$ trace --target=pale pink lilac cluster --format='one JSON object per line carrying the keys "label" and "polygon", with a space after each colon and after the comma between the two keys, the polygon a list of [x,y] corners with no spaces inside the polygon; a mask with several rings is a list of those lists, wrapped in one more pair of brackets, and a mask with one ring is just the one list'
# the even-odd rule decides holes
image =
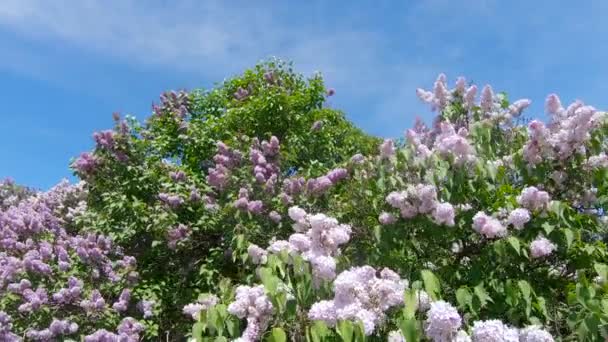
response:
{"label": "pale pink lilac cluster", "polygon": [[376,270],[369,266],[355,267],[340,273],[334,282],[334,299],[322,301],[313,304],[307,315],[312,320],[322,320],[329,326],[334,326],[338,320],[362,321],[366,335],[371,335],[377,327],[385,322],[387,311],[392,308],[403,305],[403,298],[404,292],[408,285],[407,281],[401,279],[398,274],[389,269],[383,269],[378,276]]}
{"label": "pale pink lilac cluster", "polygon": [[183,313],[191,317],[195,320],[198,320],[201,311],[205,311],[218,304],[219,300],[217,296],[211,294],[207,294],[194,303],[189,304],[183,307]]}
{"label": "pale pink lilac cluster", "polygon": [[434,342],[451,342],[452,340],[457,334],[462,325],[462,319],[456,309],[450,304],[444,301],[436,301],[430,304],[430,308],[427,312],[427,317],[424,330],[427,337]]}
{"label": "pale pink lilac cluster", "polygon": [[386,202],[394,208],[400,210],[401,217],[408,219],[416,216],[420,214],[429,215],[435,223],[450,226],[455,226],[455,212],[454,208],[450,203],[444,202],[440,202],[437,197],[437,192],[435,186],[426,184],[418,184],[416,185],[409,185],[405,191],[397,192],[391,192],[386,198]]}
{"label": "pale pink lilac cluster", "polygon": [[379,216],[379,222],[383,225],[387,225],[394,224],[397,220],[397,218],[392,214],[388,212],[382,212]]}
{"label": "pale pink lilac cluster", "polygon": [[289,237],[289,243],[295,251],[302,254],[303,258],[311,263],[313,273],[313,277],[317,283],[322,280],[332,280],[335,276],[336,262],[334,257],[340,254],[339,247],[349,241],[351,232],[351,226],[344,224],[340,224],[335,218],[329,217],[323,214],[308,214],[298,207],[291,207],[288,212],[289,216],[296,223],[292,226],[296,232]]}
{"label": "pale pink lilac cluster", "polygon": [[539,258],[547,256],[553,253],[557,249],[557,245],[553,243],[546,238],[542,236],[538,236],[535,240],[531,242],[530,247],[531,256],[534,258]]}
{"label": "pale pink lilac cluster", "polygon": [[236,299],[228,307],[228,312],[238,318],[247,320],[247,326],[238,341],[247,342],[251,342],[259,340],[266,329],[272,317],[274,310],[273,305],[265,293],[264,287],[260,285],[252,287],[243,285],[236,288]]}
{"label": "pale pink lilac cluster", "polygon": [[487,320],[485,321],[477,321],[473,324],[471,337],[473,341],[486,341],[491,342],[493,341],[516,342],[520,341],[518,329],[507,326],[498,320]]}
{"label": "pale pink lilac cluster", "polygon": [[523,152],[524,159],[533,166],[545,160],[550,160],[563,161],[576,154],[586,155],[585,143],[589,140],[591,136],[590,132],[600,124],[605,116],[605,113],[598,112],[594,107],[584,105],[581,101],[575,101],[566,108],[563,108],[559,97],[555,94],[550,94],[547,98],[545,104],[546,112],[551,115],[551,124],[547,127],[542,122],[536,121],[532,121],[529,125],[528,131],[529,135],[529,139],[524,147]]}
{"label": "pale pink lilac cluster", "polygon": [[329,217],[323,214],[317,214],[311,215],[299,207],[295,206],[288,210],[289,217],[294,221],[293,228],[296,232],[289,237],[288,241],[284,240],[275,240],[271,241],[269,247],[265,250],[256,245],[249,245],[248,252],[249,256],[254,263],[258,264],[266,262],[268,253],[278,254],[284,250],[291,254],[299,254],[312,265],[314,281],[317,285],[323,280],[331,280],[335,278],[336,262],[334,257],[340,254],[339,247],[349,241],[351,232],[351,227],[345,224],[341,224],[334,218]]}
{"label": "pale pink lilac cluster", "polygon": [[277,224],[281,222],[282,218],[282,217],[278,212],[273,210],[268,215],[268,216],[272,222],[277,223]]}
{"label": "pale pink lilac cluster", "polygon": [[485,237],[490,239],[503,237],[507,235],[507,227],[502,224],[498,219],[488,215],[481,211],[474,215],[473,220],[473,229]]}
{"label": "pale pink lilac cluster", "polygon": [[523,329],[519,329],[505,325],[504,323],[498,320],[487,320],[485,321],[478,321],[474,322],[471,336],[473,341],[503,342],[553,342],[554,340],[552,336],[545,330],[538,326],[531,326]]}
{"label": "pale pink lilac cluster", "polygon": [[608,155],[604,152],[602,152],[597,155],[591,156],[588,159],[585,164],[586,167],[590,169],[597,169],[608,168]]}
{"label": "pale pink lilac cluster", "polygon": [[466,78],[462,77],[457,78],[455,87],[449,91],[445,74],[439,74],[439,75],[433,86],[433,91],[429,91],[419,88],[416,91],[417,96],[424,102],[431,106],[431,110],[442,112],[449,104],[459,103],[469,112],[477,110],[486,118],[496,119],[498,122],[511,123],[512,119],[518,117],[532,102],[528,99],[521,99],[514,102],[506,109],[502,108],[502,102],[503,98],[502,94],[496,94],[490,85],[486,85],[482,88],[479,103],[476,103],[476,97],[478,89],[476,85],[467,86]]}
{"label": "pale pink lilac cluster", "polygon": [[453,158],[455,165],[463,165],[472,162],[476,160],[476,153],[474,148],[467,139],[468,131],[463,127],[456,132],[455,128],[450,122],[442,122],[440,125],[440,133],[436,138],[434,146],[434,150],[443,158]]}
{"label": "pale pink lilac cluster", "polygon": [[[421,88],[416,88],[416,94],[420,100],[430,105],[433,111],[443,111],[448,104],[452,99],[451,91],[447,87],[447,78],[445,74],[442,73],[438,75],[433,87],[433,91],[428,91]],[[457,91],[461,93],[465,85],[459,79],[459,83],[457,85]]]}
{"label": "pale pink lilac cluster", "polygon": [[385,139],[379,148],[380,153],[380,157],[383,159],[390,159],[395,156],[396,152],[394,141],[391,139]]}
{"label": "pale pink lilac cluster", "polygon": [[268,251],[254,244],[250,244],[248,248],[248,253],[249,257],[254,264],[265,264],[267,261]]}
{"label": "pale pink lilac cluster", "polygon": [[510,212],[507,220],[508,224],[512,224],[515,229],[519,230],[523,229],[525,224],[530,221],[531,217],[530,218],[530,213],[527,209],[521,208],[517,208]]}
{"label": "pale pink lilac cluster", "polygon": [[545,191],[540,190],[534,186],[530,186],[523,189],[521,193],[517,198],[518,204],[527,209],[534,211],[539,211],[546,210],[551,200],[550,195]]}
{"label": "pale pink lilac cluster", "polygon": [[536,325],[533,325],[520,330],[519,333],[519,342],[554,342],[554,339],[549,332],[548,332],[541,327]]}
{"label": "pale pink lilac cluster", "polygon": [[419,133],[412,129],[408,129],[406,132],[407,143],[413,146],[416,153],[416,157],[424,160],[432,155],[432,150],[427,147],[422,141],[424,133]]}

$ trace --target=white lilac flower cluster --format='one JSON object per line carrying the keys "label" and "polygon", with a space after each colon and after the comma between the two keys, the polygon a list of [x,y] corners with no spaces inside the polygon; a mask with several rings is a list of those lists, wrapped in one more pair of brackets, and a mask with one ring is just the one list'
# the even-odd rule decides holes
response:
{"label": "white lilac flower cluster", "polygon": [[197,320],[201,311],[205,311],[214,306],[219,302],[219,299],[216,295],[209,294],[202,297],[195,303],[188,304],[183,307],[183,313],[189,316],[193,318],[191,319]]}
{"label": "white lilac flower cluster", "polygon": [[[383,269],[377,277],[375,269],[370,266],[354,267],[341,273],[334,281],[334,298],[330,300],[324,300],[313,304],[308,314],[310,319],[323,321],[329,326],[335,326],[337,321],[342,320],[361,321],[366,335],[371,335],[377,326],[383,323],[386,317],[386,311],[393,307],[400,306],[404,303],[403,294],[408,285],[407,281],[400,278],[398,274],[387,268]],[[428,306],[427,294],[420,296],[421,300],[426,300],[427,302],[419,304],[420,308]]]}
{"label": "white lilac flower cluster", "polygon": [[538,236],[530,245],[531,256],[534,258],[540,258],[551,254],[557,249],[557,245],[556,245],[546,238],[542,236]]}
{"label": "white lilac flower cluster", "polygon": [[[410,185],[405,191],[397,192],[391,192],[386,198],[386,202],[393,207],[400,210],[401,217],[406,218],[412,218],[420,214],[430,215],[435,223],[450,226],[454,226],[455,212],[454,207],[449,203],[438,201],[436,188],[432,185],[422,184]],[[380,218],[381,221],[389,221],[386,215]]]}
{"label": "white lilac flower cluster", "polygon": [[253,287],[245,286],[239,286],[236,290],[236,296],[235,301],[228,306],[228,312],[233,315],[241,319],[246,318],[247,322],[247,326],[242,335],[237,341],[248,342],[259,340],[262,334],[267,328],[273,313],[273,306],[266,294],[262,285]]}
{"label": "white lilac flower cluster", "polygon": [[[454,342],[452,341],[464,342],[554,342],[553,337],[545,330],[538,326],[530,326],[523,329],[519,329],[509,326],[498,320],[477,321],[473,322],[470,336],[462,329],[462,318],[454,307],[450,304],[444,301],[437,301],[432,303],[430,308],[427,313],[427,318],[425,322],[425,334],[431,341],[438,342]],[[399,341],[400,332],[395,332],[392,337],[394,341]]]}
{"label": "white lilac flower cluster", "polygon": [[339,247],[350,240],[351,228],[349,225],[341,224],[334,218],[329,217],[323,214],[310,214],[295,205],[288,210],[289,217],[294,221],[293,227],[296,232],[289,237],[288,241],[282,240],[272,241],[269,247],[265,250],[255,245],[250,245],[248,249],[248,253],[253,262],[257,264],[265,263],[267,258],[267,253],[272,253],[277,254],[285,250],[291,254],[295,253],[299,254],[310,263],[312,267],[315,284],[319,284],[320,280],[331,280],[335,278],[336,262],[334,257],[340,254]]}

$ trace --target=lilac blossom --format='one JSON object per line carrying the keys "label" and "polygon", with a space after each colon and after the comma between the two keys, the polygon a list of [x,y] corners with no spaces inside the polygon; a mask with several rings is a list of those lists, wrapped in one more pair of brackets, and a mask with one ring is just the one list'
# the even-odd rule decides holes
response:
{"label": "lilac blossom", "polygon": [[557,245],[556,245],[546,238],[542,236],[538,236],[530,245],[530,249],[532,258],[540,258],[551,254],[557,249]]}

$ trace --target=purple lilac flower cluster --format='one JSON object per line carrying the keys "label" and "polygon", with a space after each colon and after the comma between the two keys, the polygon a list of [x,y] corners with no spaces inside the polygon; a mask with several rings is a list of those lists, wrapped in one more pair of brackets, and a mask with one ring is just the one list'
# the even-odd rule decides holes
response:
{"label": "purple lilac flower cluster", "polygon": [[208,184],[215,188],[216,190],[221,191],[225,189],[230,179],[230,170],[237,166],[241,161],[242,155],[239,151],[231,149],[225,144],[222,141],[217,143],[218,152],[213,158],[215,165],[214,167],[209,169],[207,180]]}
{"label": "purple lilac flower cluster", "polygon": [[[77,235],[67,232],[63,225],[66,221],[61,215],[70,212],[71,206],[80,203],[83,184],[70,186],[67,182],[63,182],[46,192],[36,194],[0,212],[0,288],[0,293],[12,293],[17,299],[5,304],[5,311],[0,314],[0,334],[5,341],[16,340],[14,335],[24,335],[30,340],[46,341],[59,339],[63,336],[85,333],[90,329],[89,321],[74,321],[63,317],[84,317],[85,313],[99,317],[112,313],[105,302],[117,294],[100,292],[99,285],[105,282],[115,287],[124,289],[114,309],[114,315],[126,310],[130,291],[124,287],[132,284],[137,277],[134,259],[124,255],[107,237],[95,234]],[[26,314],[35,314],[49,317],[40,321],[23,320]]]}
{"label": "purple lilac flower cluster", "polygon": [[171,116],[175,116],[182,119],[188,114],[188,107],[190,102],[189,98],[189,94],[185,91],[182,90],[177,92],[173,91],[166,92],[160,95],[160,99],[161,101],[160,105],[154,104],[152,109],[155,116],[159,117],[164,115]]}
{"label": "purple lilac flower cluster", "polygon": [[259,184],[263,184],[267,192],[272,192],[277,181],[279,172],[279,167],[278,163],[280,148],[279,140],[274,136],[272,136],[269,141],[264,141],[260,144],[257,138],[253,140],[249,155],[253,168],[253,174],[256,180]]}

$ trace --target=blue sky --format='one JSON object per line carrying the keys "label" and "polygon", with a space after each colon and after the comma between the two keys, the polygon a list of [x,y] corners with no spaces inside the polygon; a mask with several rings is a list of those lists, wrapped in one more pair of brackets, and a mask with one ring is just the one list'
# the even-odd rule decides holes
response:
{"label": "blue sky", "polygon": [[495,89],[507,91],[512,98],[527,97],[533,101],[529,116],[543,116],[543,100],[548,93],[557,92],[564,102],[580,99],[601,109],[608,109],[608,27],[605,23],[608,1],[506,1],[478,0],[362,1],[356,4],[352,1],[185,1],[86,0],[74,1],[4,0],[0,6],[0,152],[0,177],[11,176],[20,183],[46,189],[71,173],[68,168],[70,158],[92,147],[91,132],[112,126],[111,112],[131,113],[141,120],[149,114],[150,105],[166,89],[208,87],[270,56],[292,60],[298,70],[306,74],[321,70],[328,85],[337,89],[330,105],[345,111],[350,119],[370,133],[388,137],[400,136],[418,115],[429,119],[430,114],[415,96],[415,87],[431,87],[438,72],[445,72],[451,82],[461,74],[480,84],[491,83]]}

